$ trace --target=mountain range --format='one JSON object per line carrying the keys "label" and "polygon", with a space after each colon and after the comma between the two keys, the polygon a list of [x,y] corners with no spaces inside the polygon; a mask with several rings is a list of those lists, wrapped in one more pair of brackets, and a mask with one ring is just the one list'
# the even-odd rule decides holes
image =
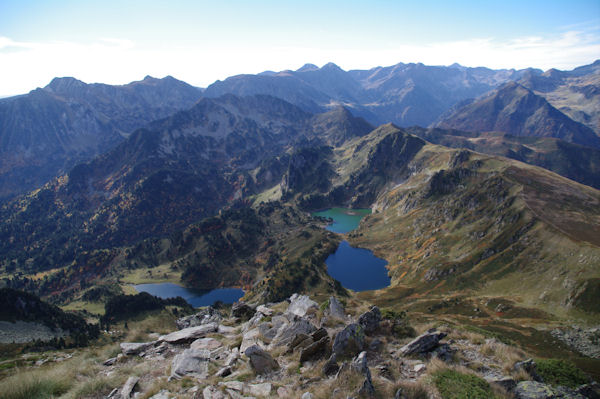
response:
{"label": "mountain range", "polygon": [[[542,389],[565,393],[550,378],[568,381],[577,392],[600,392],[585,374],[600,379],[598,334],[600,282],[600,140],[597,127],[599,62],[570,71],[508,70],[404,64],[361,71],[345,71],[331,63],[321,68],[308,64],[298,70],[235,76],[201,90],[172,78],[151,78],[121,86],[84,83],[72,78],[58,78],[26,95],[0,100],[0,295],[9,311],[0,315],[4,339],[0,376],[5,392],[24,392],[23,386],[73,380],[45,396],[102,397],[128,396],[137,385],[144,396],[223,397],[259,396],[304,397],[309,390],[322,397],[431,397],[433,391],[462,398],[485,389],[485,397],[512,397],[510,392],[530,388],[532,378],[545,377]],[[386,262],[388,287],[355,293],[329,274],[329,257],[350,248]],[[196,294],[222,288],[244,293],[240,303],[191,310],[182,297],[163,300],[135,291],[148,282]],[[337,207],[366,209],[358,227],[345,234],[333,233],[315,211]],[[285,371],[259,377],[250,348],[261,349]],[[168,379],[191,352],[203,378]],[[351,364],[331,353],[345,344],[362,353]],[[426,355],[408,354],[405,349],[432,337],[437,340]],[[450,386],[435,379],[450,372],[455,376]],[[530,357],[552,356],[561,360],[537,360],[539,376]],[[365,377],[350,378],[360,359]],[[21,355],[26,350],[42,351],[33,356]],[[74,359],[56,354],[61,347]],[[272,345],[285,337],[287,347]],[[327,371],[339,367],[336,378]]]}
{"label": "mountain range", "polygon": [[[23,96],[0,100],[2,152],[8,156],[3,160],[6,199],[0,207],[0,267],[10,287],[29,289],[58,302],[70,302],[97,283],[121,284],[120,279],[133,271],[160,268],[188,286],[206,289],[230,285],[246,286],[248,299],[276,300],[313,286],[330,293],[340,289],[322,268],[324,259],[340,239],[322,231],[307,212],[328,207],[372,208],[374,212],[348,240],[388,259],[392,288],[416,300],[434,289],[445,295],[496,293],[504,296],[508,285],[524,304],[558,316],[598,310],[588,299],[598,294],[600,247],[599,139],[594,130],[564,113],[587,109],[579,96],[569,109],[564,96],[560,111],[553,104],[572,82],[593,82],[599,71],[596,64],[565,73],[426,66],[414,64],[347,72],[330,63],[321,68],[309,64],[298,70],[232,77],[201,90],[171,78],[149,78],[123,86],[89,85],[70,78],[55,79],[50,85]],[[397,120],[418,122],[422,127],[399,127]],[[537,82],[560,74],[556,86]]]}
{"label": "mountain range", "polygon": [[509,82],[485,96],[459,108],[442,119],[436,126],[444,128],[480,132],[496,131],[519,136],[542,137],[553,137],[578,144],[600,148],[600,137],[590,128],[571,119],[548,103],[542,96],[538,96],[525,87],[515,82]]}
{"label": "mountain range", "polygon": [[191,107],[201,97],[201,90],[171,77],[160,79],[147,77],[143,80],[120,86],[101,84],[86,84],[73,78],[56,78],[45,87],[36,89],[25,95],[0,99],[0,198],[13,196],[36,188],[59,174],[64,173],[80,162],[88,160],[114,147],[133,131],[152,121],[169,115],[179,110]]}
{"label": "mountain range", "polygon": [[[319,68],[309,63],[296,71],[266,72],[256,75],[240,75],[216,82],[203,90],[169,77],[158,79],[147,77],[141,81],[122,86],[99,84],[86,84],[73,78],[56,78],[47,86],[24,95],[0,100],[0,201],[36,188],[81,162],[85,162],[111,149],[134,131],[156,120],[191,107],[202,97],[214,98],[227,94],[242,96],[261,94],[282,98],[306,112],[316,114],[342,107],[372,125],[392,122],[399,126],[418,125],[424,127],[435,124],[472,131],[497,130],[513,135],[550,136],[585,145],[598,146],[598,123],[596,119],[599,98],[596,92],[600,67],[598,62],[571,71],[503,70],[463,67],[457,64],[448,67],[405,64],[361,70],[345,71],[331,63]],[[485,108],[486,115],[478,114]]]}
{"label": "mountain range", "polygon": [[480,96],[504,82],[518,79],[531,70],[493,70],[485,68],[468,68],[455,65],[448,67],[428,66],[421,64],[399,64],[388,67],[378,67],[367,70],[357,70],[345,71],[333,63],[328,63],[321,68],[308,64],[295,71],[288,70],[275,73],[265,73],[257,75],[238,75],[214,83],[206,88],[204,96],[215,97],[230,93],[242,96],[257,94],[267,94],[282,98],[311,112],[320,112],[334,105],[342,105],[350,109],[353,114],[364,117],[368,121],[376,125],[389,122],[402,126],[420,125],[427,126],[436,121],[439,116],[456,103],[466,99]]}

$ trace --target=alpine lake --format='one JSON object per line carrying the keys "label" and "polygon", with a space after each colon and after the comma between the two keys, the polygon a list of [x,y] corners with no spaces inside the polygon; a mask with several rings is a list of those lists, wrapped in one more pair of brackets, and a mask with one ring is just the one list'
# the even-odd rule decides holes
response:
{"label": "alpine lake", "polygon": [[[343,240],[335,252],[326,259],[328,274],[337,280],[346,288],[356,291],[363,291],[381,289],[390,285],[390,279],[386,270],[387,261],[373,255],[370,250],[351,247],[348,241]],[[244,294],[244,290],[237,288],[221,288],[205,291],[191,289],[172,283],[134,284],[135,289],[139,292],[145,292],[161,298],[168,298],[180,296],[194,307],[209,306],[218,301],[229,304],[238,301]],[[318,212],[314,212],[312,216],[318,216],[333,221],[325,228],[336,233],[345,234],[357,228],[362,218],[371,213],[371,209],[357,209],[331,208]]]}
{"label": "alpine lake", "polygon": [[188,288],[172,283],[154,283],[150,284],[145,284],[133,285],[138,292],[146,292],[152,295],[165,299],[179,296],[186,300],[191,305],[195,307],[209,306],[218,301],[229,304],[238,301],[244,294],[244,290],[237,288],[220,288],[207,291],[205,290],[196,290]]}
{"label": "alpine lake", "polygon": [[[391,281],[386,266],[388,262],[383,259],[377,257],[369,250],[350,246],[349,242],[344,240],[340,244],[335,253],[331,254],[326,260],[328,274],[340,282],[346,288],[356,291],[363,291],[380,289],[389,286]],[[357,228],[362,218],[371,213],[371,209],[357,209],[331,208],[317,212],[312,215],[333,220],[326,228],[333,232],[345,234]]]}

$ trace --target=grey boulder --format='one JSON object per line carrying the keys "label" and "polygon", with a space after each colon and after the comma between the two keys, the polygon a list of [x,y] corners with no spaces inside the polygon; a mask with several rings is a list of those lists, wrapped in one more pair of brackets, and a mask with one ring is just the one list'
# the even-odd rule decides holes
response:
{"label": "grey boulder", "polygon": [[308,296],[304,295],[293,294],[290,298],[290,304],[286,312],[286,313],[302,317],[306,316],[307,312],[311,309],[318,310],[318,304],[314,301],[311,300]]}
{"label": "grey boulder", "polygon": [[250,364],[257,374],[265,374],[275,370],[279,369],[279,365],[276,360],[273,359],[270,354],[261,348],[257,345],[253,345],[245,350],[244,354],[250,359]]}
{"label": "grey boulder", "polygon": [[371,306],[370,310],[360,315],[358,319],[358,324],[364,328],[366,334],[370,335],[376,332],[382,319],[380,309],[376,306]]}
{"label": "grey boulder", "polygon": [[419,353],[425,353],[435,348],[439,343],[439,341],[447,335],[446,333],[440,332],[433,330],[431,330],[426,333],[419,336],[401,348],[400,351],[403,356]]}
{"label": "grey boulder", "polygon": [[135,355],[145,351],[150,348],[154,346],[156,342],[147,342],[143,343],[120,343],[120,347],[123,354],[126,355]]}
{"label": "grey boulder", "polygon": [[212,333],[217,331],[218,327],[217,323],[209,323],[199,326],[186,328],[163,336],[159,337],[159,341],[167,342],[173,344],[183,343],[195,340],[203,337],[207,334]]}
{"label": "grey boulder", "polygon": [[551,399],[555,398],[555,393],[552,388],[545,384],[535,381],[522,381],[517,384],[514,393],[516,399]]}
{"label": "grey boulder", "polygon": [[332,352],[339,356],[353,356],[364,350],[365,345],[365,336],[363,327],[355,323],[352,323],[336,334],[332,347]]}
{"label": "grey boulder", "polygon": [[171,378],[179,379],[185,376],[191,376],[200,379],[205,379],[208,375],[208,363],[210,359],[210,350],[192,349],[190,348],[175,356],[172,362],[171,371]]}

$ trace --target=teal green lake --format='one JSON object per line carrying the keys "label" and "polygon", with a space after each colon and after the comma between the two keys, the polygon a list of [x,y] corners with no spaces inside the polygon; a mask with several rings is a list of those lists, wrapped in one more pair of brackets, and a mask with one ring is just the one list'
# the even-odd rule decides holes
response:
{"label": "teal green lake", "polygon": [[357,228],[362,218],[372,213],[370,209],[358,209],[336,208],[332,208],[313,213],[313,216],[316,216],[333,219],[333,223],[325,227],[330,231],[338,233],[347,233]]}

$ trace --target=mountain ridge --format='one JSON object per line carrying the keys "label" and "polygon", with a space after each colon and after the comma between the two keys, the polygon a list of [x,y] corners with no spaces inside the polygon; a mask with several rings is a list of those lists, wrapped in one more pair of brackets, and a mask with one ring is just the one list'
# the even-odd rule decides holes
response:
{"label": "mountain ridge", "polygon": [[65,172],[79,162],[88,160],[116,145],[134,129],[178,110],[192,105],[199,99],[201,91],[173,78],[149,79],[120,86],[113,86],[102,84],[87,84],[74,78],[55,78],[44,88],[39,88],[25,95],[0,100],[0,197],[10,197],[41,185],[57,175]]}
{"label": "mountain ridge", "polygon": [[574,121],[551,105],[542,97],[537,95],[525,87],[516,82],[509,82],[492,92],[458,109],[435,125],[438,127],[468,131],[482,132],[497,131],[517,136],[556,137],[567,141],[598,148],[600,147],[600,138],[591,129],[584,125]]}

